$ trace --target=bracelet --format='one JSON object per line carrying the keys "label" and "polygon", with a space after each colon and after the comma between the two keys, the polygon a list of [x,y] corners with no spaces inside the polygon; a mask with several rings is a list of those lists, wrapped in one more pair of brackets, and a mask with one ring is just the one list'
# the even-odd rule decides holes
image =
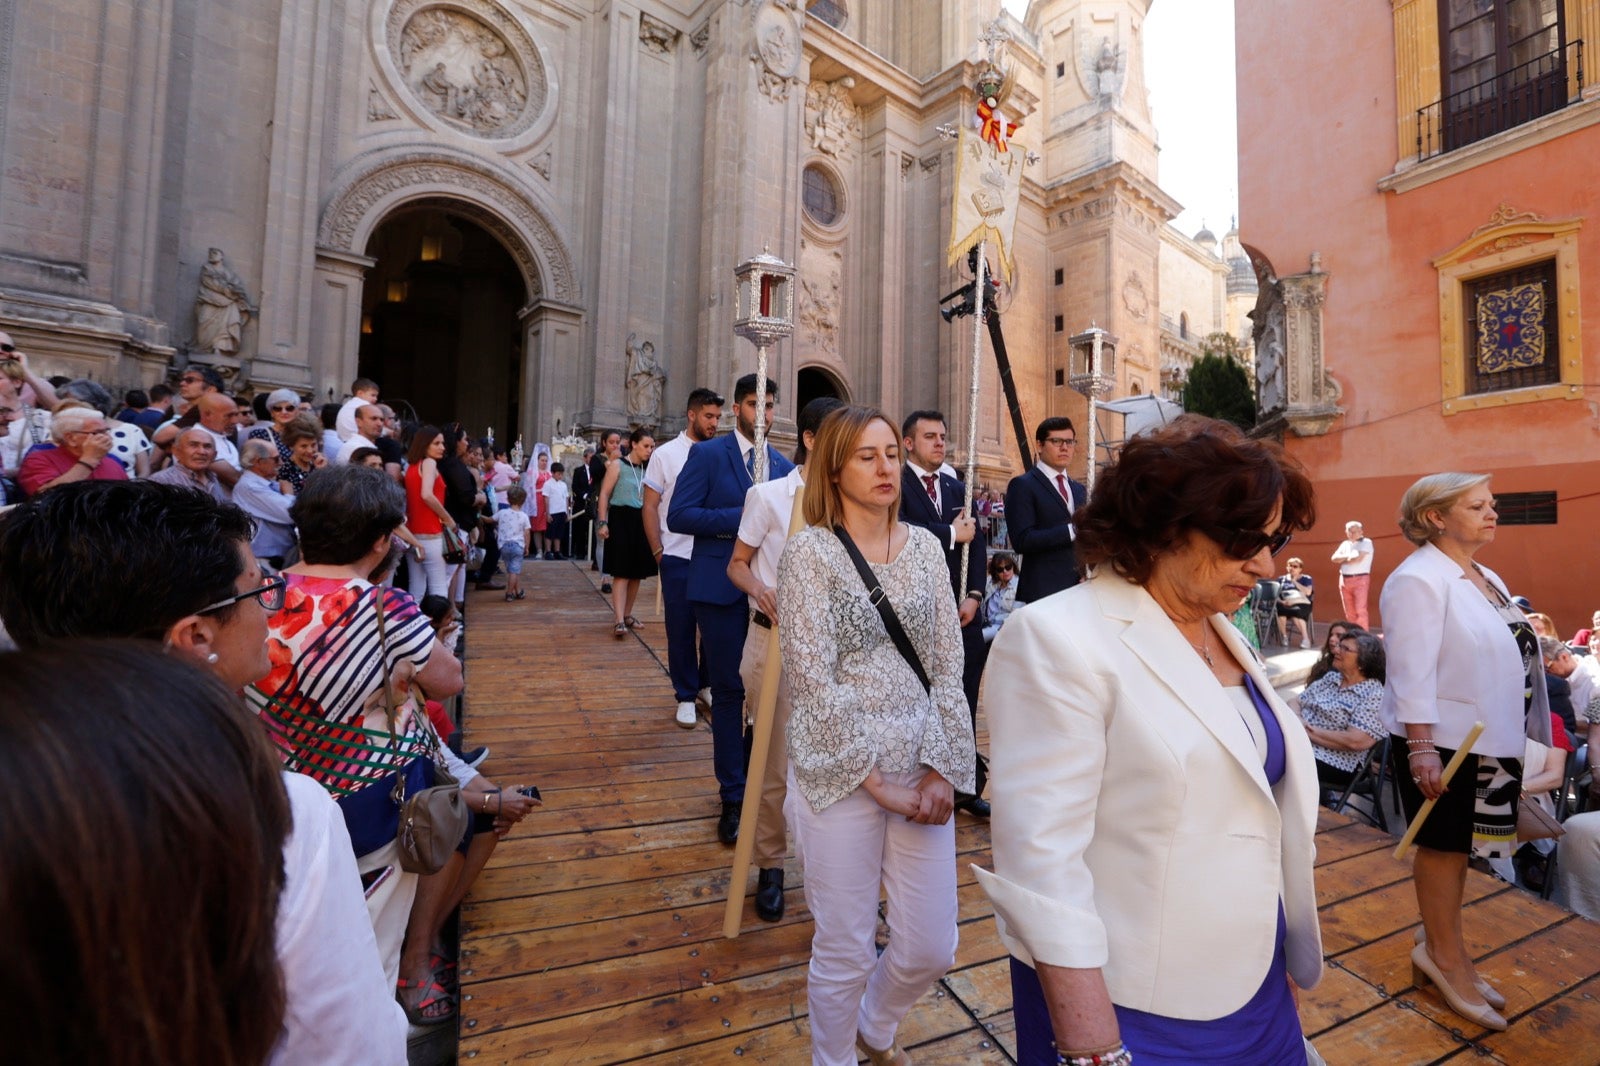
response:
{"label": "bracelet", "polygon": [[1114,1048],[1097,1052],[1069,1055],[1057,1050],[1056,1066],[1131,1066],[1134,1060],[1132,1054],[1120,1041]]}
{"label": "bracelet", "polygon": [[599,519],[597,522],[597,526],[605,527],[609,524],[607,520],[603,519]]}
{"label": "bracelet", "polygon": [[488,801],[490,796],[494,795],[498,796],[500,790],[494,790],[492,791],[486,791],[483,796],[481,809],[482,813],[488,813]]}
{"label": "bracelet", "polygon": [[1438,753],[1437,749],[1421,749],[1408,753],[1408,760],[1416,757],[1420,755],[1431,755],[1437,757]]}
{"label": "bracelet", "polygon": [[983,597],[982,593],[975,590],[969,590],[964,597],[981,603]]}
{"label": "bracelet", "polygon": [[1422,745],[1427,745],[1431,746],[1435,744],[1434,738],[1419,738],[1417,739],[1407,739],[1406,744],[1410,747]]}
{"label": "bracelet", "polygon": [[97,464],[92,464],[81,458],[76,461],[77,465],[81,465],[93,472],[97,469]]}

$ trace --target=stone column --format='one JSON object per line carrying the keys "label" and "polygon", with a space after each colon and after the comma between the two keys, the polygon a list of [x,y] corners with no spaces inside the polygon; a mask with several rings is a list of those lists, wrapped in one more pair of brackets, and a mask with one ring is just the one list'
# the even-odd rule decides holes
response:
{"label": "stone column", "polygon": [[521,388],[520,425],[509,430],[507,440],[513,441],[519,431],[528,443],[555,437],[559,418],[561,434],[572,433],[575,420],[581,413],[585,426],[626,429],[626,413],[620,405],[621,390],[619,386],[617,405],[596,406],[586,413],[577,412],[584,342],[582,309],[540,298],[518,313],[523,333],[523,366]]}
{"label": "stone column", "polygon": [[314,404],[338,399],[357,374],[361,328],[363,287],[367,271],[377,263],[373,258],[321,247],[315,251],[315,268],[311,276],[310,340],[309,365],[258,357],[253,368],[258,382],[312,389]]}

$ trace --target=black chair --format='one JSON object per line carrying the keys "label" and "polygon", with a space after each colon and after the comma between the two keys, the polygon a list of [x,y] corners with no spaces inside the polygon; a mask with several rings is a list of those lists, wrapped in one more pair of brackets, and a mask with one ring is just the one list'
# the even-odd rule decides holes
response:
{"label": "black chair", "polygon": [[[1383,810],[1383,790],[1387,779],[1391,739],[1386,737],[1373,746],[1358,767],[1348,785],[1327,805],[1337,813],[1350,813],[1378,829],[1388,832],[1387,818]],[[1359,806],[1351,806],[1351,799],[1359,797],[1367,801],[1368,809],[1364,810]]]}
{"label": "black chair", "polygon": [[1257,582],[1251,597],[1251,613],[1257,636],[1258,648],[1265,649],[1271,636],[1277,632],[1275,628],[1280,587],[1277,579],[1262,579]]}
{"label": "black chair", "polygon": [[1562,784],[1555,796],[1555,813],[1558,820],[1563,821],[1571,814],[1584,812],[1588,804],[1589,790],[1592,774],[1588,765],[1588,745],[1583,743],[1567,756],[1566,772]]}

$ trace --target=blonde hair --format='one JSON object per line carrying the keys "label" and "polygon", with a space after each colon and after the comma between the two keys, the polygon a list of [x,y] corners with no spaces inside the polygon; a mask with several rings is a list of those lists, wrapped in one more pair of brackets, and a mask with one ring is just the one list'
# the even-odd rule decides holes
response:
{"label": "blonde hair", "polygon": [[1445,472],[1422,477],[1405,492],[1400,503],[1399,526],[1402,533],[1412,544],[1421,545],[1429,543],[1442,532],[1427,519],[1430,512],[1447,510],[1473,489],[1488,483],[1491,475],[1454,472]]}
{"label": "blonde hair", "polygon": [[[862,435],[872,422],[881,421],[890,429],[898,448],[900,441],[900,432],[882,411],[864,406],[846,405],[828,414],[817,429],[814,442],[809,452],[802,504],[804,518],[808,525],[832,528],[843,523],[842,497],[837,481],[839,475],[852,456]],[[897,520],[899,505],[899,476],[895,480],[896,495],[888,515],[891,529]]]}
{"label": "blonde hair", "polygon": [[1303,568],[1303,561],[1298,557],[1290,557],[1286,562],[1286,567],[1292,566]]}

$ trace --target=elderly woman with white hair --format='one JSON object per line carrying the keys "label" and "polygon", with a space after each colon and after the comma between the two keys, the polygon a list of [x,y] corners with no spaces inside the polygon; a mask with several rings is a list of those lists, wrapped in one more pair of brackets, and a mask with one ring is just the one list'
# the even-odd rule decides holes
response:
{"label": "elderly woman with white hair", "polygon": [[279,465],[293,462],[292,446],[284,440],[283,432],[287,425],[297,417],[300,409],[300,396],[291,389],[281,388],[270,393],[265,401],[270,420],[267,424],[258,423],[247,431],[246,440],[262,440],[274,445]]}
{"label": "elderly woman with white hair", "polygon": [[[1394,739],[1390,749],[1397,789],[1408,819],[1415,820],[1425,799],[1437,803],[1417,834],[1413,878],[1425,936],[1411,954],[1416,984],[1433,983],[1454,1013],[1492,1030],[1505,1030],[1505,997],[1479,975],[1464,935],[1462,905],[1469,857],[1508,858],[1517,846],[1517,813],[1527,738],[1550,745],[1551,722],[1539,646],[1533,629],[1499,577],[1474,559],[1495,538],[1498,519],[1487,474],[1439,473],[1421,478],[1406,491],[1400,506],[1400,530],[1416,548],[1386,580],[1380,600],[1388,662],[1380,719]],[[1466,741],[1476,721],[1484,725],[1447,788],[1442,769]]]}
{"label": "elderly woman with white hair", "polygon": [[121,464],[109,456],[112,441],[110,425],[105,416],[90,407],[74,405],[57,413],[51,422],[51,437],[55,447],[34,449],[23,458],[17,479],[20,490],[29,498],[56,486],[91,480],[127,480],[127,473]]}

